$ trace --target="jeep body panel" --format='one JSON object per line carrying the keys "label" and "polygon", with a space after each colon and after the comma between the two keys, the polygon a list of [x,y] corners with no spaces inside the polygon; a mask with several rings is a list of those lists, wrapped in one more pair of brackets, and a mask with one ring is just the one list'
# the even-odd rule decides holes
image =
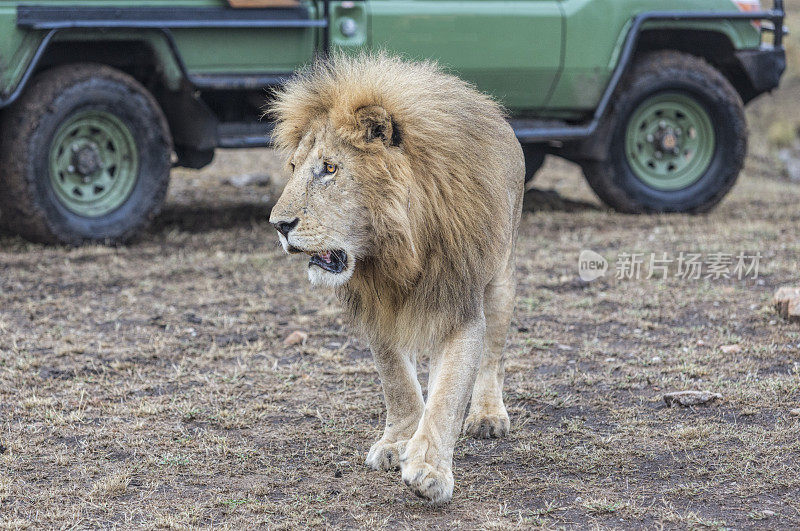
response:
{"label": "jeep body panel", "polygon": [[321,24],[316,4],[306,1],[293,8],[232,10],[221,0],[148,1],[134,2],[122,0],[91,1],[52,0],[43,2],[16,2],[0,1],[0,95],[10,94],[22,79],[49,31],[57,31],[48,46],[56,46],[85,41],[138,41],[146,43],[153,52],[167,85],[174,88],[188,75],[290,73],[311,60],[317,47]]}
{"label": "jeep body panel", "polygon": [[552,0],[473,1],[441,0],[369,0],[367,4],[370,19],[369,48],[398,52],[414,59],[433,58],[502,101],[506,107],[515,112],[545,108],[562,66],[563,32],[563,15],[560,1]]}

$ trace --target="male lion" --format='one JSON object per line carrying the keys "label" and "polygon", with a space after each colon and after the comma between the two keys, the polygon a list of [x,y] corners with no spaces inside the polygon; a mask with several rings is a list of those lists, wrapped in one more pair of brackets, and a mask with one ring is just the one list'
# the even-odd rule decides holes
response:
{"label": "male lion", "polygon": [[[452,456],[471,395],[471,405],[464,431],[476,437],[501,437],[509,432],[509,418],[502,399],[503,349],[514,303],[514,252],[523,195],[524,165],[522,150],[499,105],[458,78],[444,73],[433,63],[412,63],[383,55],[354,57],[337,56],[299,73],[278,92],[269,111],[275,120],[274,143],[287,154],[292,176],[269,216],[287,253],[309,253],[308,274],[311,284],[335,287],[346,310],[369,342],[384,391],[387,413],[384,434],[371,448],[365,462],[374,469],[402,469],[402,480],[418,495],[435,503],[448,502],[453,491]],[[416,375],[417,356],[431,356],[426,402]]]}

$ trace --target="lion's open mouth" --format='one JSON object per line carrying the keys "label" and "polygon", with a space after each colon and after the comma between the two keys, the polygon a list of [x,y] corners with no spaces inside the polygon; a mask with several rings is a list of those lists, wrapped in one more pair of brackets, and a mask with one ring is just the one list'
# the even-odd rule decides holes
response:
{"label": "lion's open mouth", "polygon": [[317,266],[326,271],[336,274],[341,273],[347,267],[347,255],[345,251],[341,250],[335,250],[331,251],[322,251],[314,253],[310,252],[311,257],[309,261],[309,267],[313,266]]}

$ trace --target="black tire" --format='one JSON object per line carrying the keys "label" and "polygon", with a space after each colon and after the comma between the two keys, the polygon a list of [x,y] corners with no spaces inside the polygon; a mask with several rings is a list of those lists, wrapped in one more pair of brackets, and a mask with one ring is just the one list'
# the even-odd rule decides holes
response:
{"label": "black tire", "polygon": [[[614,97],[614,103],[601,129],[609,135],[604,160],[585,162],[583,166],[584,174],[590,186],[605,203],[618,211],[628,213],[677,212],[699,213],[709,211],[721,200],[734,185],[743,166],[747,148],[747,127],[741,98],[725,77],[717,70],[701,59],[687,54],[671,51],[660,51],[641,56],[621,83]],[[632,168],[625,153],[626,129],[629,121],[644,100],[655,95],[676,93],[689,97],[703,109],[710,120],[715,140],[711,157],[705,171],[692,183],[677,190],[660,190],[649,185],[639,178]]]}
{"label": "black tire", "polygon": [[[157,102],[143,86],[129,75],[104,65],[83,63],[59,66],[39,74],[16,103],[4,113],[0,127],[0,218],[7,228],[33,241],[76,245],[85,242],[113,244],[124,243],[143,229],[159,211],[166,195],[171,164],[172,142],[167,122]],[[51,181],[50,149],[59,127],[72,117],[84,112],[96,112],[111,114],[127,129],[136,146],[138,168],[130,173],[135,181],[126,196],[121,196],[119,203],[112,211],[93,217],[78,214],[68,208],[58,196]]]}

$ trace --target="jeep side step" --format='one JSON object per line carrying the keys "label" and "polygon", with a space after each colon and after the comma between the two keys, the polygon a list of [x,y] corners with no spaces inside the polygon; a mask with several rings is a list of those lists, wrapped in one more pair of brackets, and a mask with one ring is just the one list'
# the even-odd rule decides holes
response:
{"label": "jeep side step", "polygon": [[[265,120],[261,122],[224,122],[217,125],[217,148],[242,148],[265,147],[271,143],[271,134],[274,126],[272,122]],[[509,121],[519,139],[520,131],[524,132],[534,128],[538,130],[553,130],[570,127],[566,122],[523,119],[511,119]]]}
{"label": "jeep side step", "polygon": [[220,123],[217,128],[217,146],[220,148],[242,148],[265,147],[271,143],[271,135],[274,125],[273,123],[265,120],[261,122],[228,122]]}

